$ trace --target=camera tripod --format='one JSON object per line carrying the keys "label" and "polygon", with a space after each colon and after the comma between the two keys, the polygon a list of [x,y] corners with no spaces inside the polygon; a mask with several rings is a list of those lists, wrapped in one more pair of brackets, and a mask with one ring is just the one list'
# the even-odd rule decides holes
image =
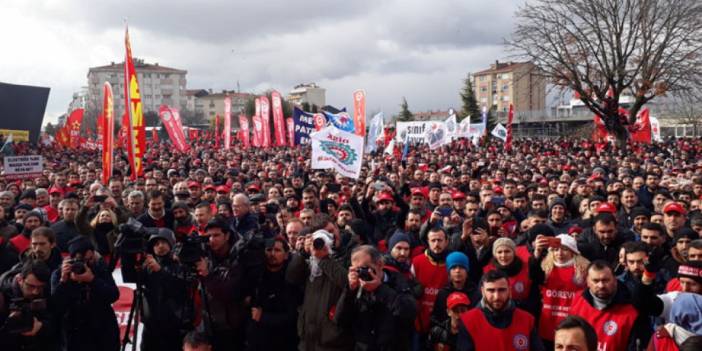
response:
{"label": "camera tripod", "polygon": [[[128,342],[132,344],[132,351],[136,351],[137,350],[139,322],[141,319],[141,308],[143,293],[143,288],[141,282],[137,282],[136,285],[137,287],[133,294],[133,299],[127,322],[125,333],[121,343],[121,351],[126,351]],[[132,329],[132,323],[134,323],[133,329],[134,335],[133,342],[130,337],[130,332]]]}

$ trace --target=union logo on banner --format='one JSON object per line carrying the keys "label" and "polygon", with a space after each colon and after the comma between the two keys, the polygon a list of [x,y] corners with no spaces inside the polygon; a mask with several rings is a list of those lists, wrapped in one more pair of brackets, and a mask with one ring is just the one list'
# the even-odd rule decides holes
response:
{"label": "union logo on banner", "polygon": [[328,154],[337,158],[341,162],[346,165],[351,165],[357,160],[358,156],[357,154],[349,145],[330,141],[321,141],[321,147],[324,152]]}

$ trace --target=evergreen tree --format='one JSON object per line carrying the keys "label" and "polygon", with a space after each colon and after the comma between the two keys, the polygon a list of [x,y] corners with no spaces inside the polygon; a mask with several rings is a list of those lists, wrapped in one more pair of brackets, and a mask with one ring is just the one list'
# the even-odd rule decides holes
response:
{"label": "evergreen tree", "polygon": [[469,73],[464,80],[464,86],[460,94],[463,106],[458,119],[460,121],[469,116],[474,120],[481,114],[473,89],[472,77]]}
{"label": "evergreen tree", "polygon": [[487,112],[487,131],[488,135],[489,135],[497,124],[498,122],[497,110],[496,106],[492,106]]}
{"label": "evergreen tree", "polygon": [[413,118],[413,116],[410,110],[409,110],[407,101],[405,97],[404,98],[403,96],[401,106],[400,104],[401,109],[398,116],[397,120],[400,121],[411,121]]}

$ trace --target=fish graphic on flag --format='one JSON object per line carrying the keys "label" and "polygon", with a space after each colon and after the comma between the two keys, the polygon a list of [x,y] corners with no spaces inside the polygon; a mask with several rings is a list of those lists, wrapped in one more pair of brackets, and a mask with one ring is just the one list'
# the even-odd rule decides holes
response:
{"label": "fish graphic on flag", "polygon": [[347,132],[355,132],[355,127],[353,118],[344,109],[340,112],[335,114],[327,111],[322,111],[327,120],[338,129]]}

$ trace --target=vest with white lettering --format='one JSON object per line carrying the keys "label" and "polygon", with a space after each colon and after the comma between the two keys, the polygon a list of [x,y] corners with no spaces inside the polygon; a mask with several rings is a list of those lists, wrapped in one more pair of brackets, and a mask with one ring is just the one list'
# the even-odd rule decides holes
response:
{"label": "vest with white lettering", "polygon": [[417,318],[415,322],[415,327],[418,332],[425,333],[429,331],[431,314],[438,291],[446,285],[448,281],[448,274],[446,268],[445,263],[436,263],[426,253],[414,257],[412,261],[413,268],[416,279],[424,287],[424,292],[418,301],[419,305]]}
{"label": "vest with white lettering", "polygon": [[[523,301],[529,298],[529,295],[532,283],[529,277],[528,263],[515,256],[515,259],[519,259],[522,263],[521,269],[516,275],[508,277],[508,281],[510,286],[512,299],[516,301]],[[485,273],[491,270],[495,270],[497,268],[491,263],[487,265],[483,269]]]}
{"label": "vest with white lettering", "polygon": [[514,310],[511,324],[506,328],[502,329],[494,327],[490,324],[481,308],[475,308],[463,313],[460,317],[462,322],[472,339],[475,351],[496,351],[529,350],[531,346],[529,337],[534,327],[535,323],[534,317],[529,313],[518,308]]}
{"label": "vest with white lettering", "polygon": [[555,328],[569,313],[570,307],[576,295],[583,289],[583,285],[579,285],[574,282],[575,270],[573,265],[568,267],[554,267],[551,271],[541,289],[541,295],[543,304],[539,322],[539,334],[542,339],[551,341],[554,340]]}
{"label": "vest with white lettering", "polygon": [[595,330],[598,337],[598,351],[613,351],[626,350],[631,332],[638,314],[637,310],[630,304],[619,304],[607,307],[606,309],[601,311],[595,308],[580,293],[574,300],[570,310],[570,314],[579,316],[586,320]]}

